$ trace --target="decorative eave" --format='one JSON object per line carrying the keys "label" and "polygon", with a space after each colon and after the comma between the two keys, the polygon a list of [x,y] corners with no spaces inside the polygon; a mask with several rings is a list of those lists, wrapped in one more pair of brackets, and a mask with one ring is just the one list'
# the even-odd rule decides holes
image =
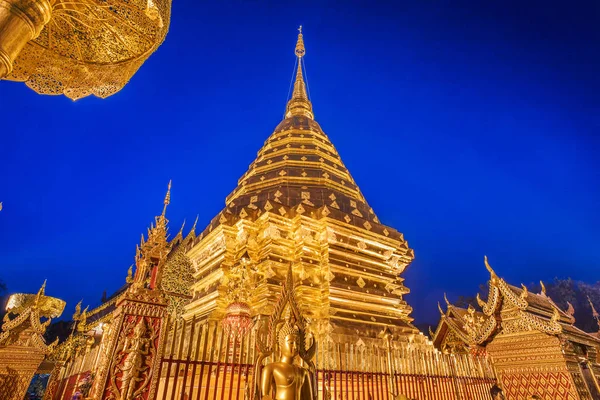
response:
{"label": "decorative eave", "polygon": [[445,322],[450,330],[451,330],[462,340],[469,346],[480,346],[490,339],[497,326],[497,322],[495,317],[491,317],[485,318],[485,314],[476,310],[471,306],[467,309],[457,307],[449,303],[445,295],[444,296],[447,306],[445,314],[438,302],[438,308],[443,322]]}
{"label": "decorative eave", "polygon": [[[542,294],[530,293],[523,284],[520,288],[509,284],[497,275],[490,265],[486,256],[483,261],[490,274],[488,298],[485,302],[477,295],[477,301],[483,312],[479,312],[470,306],[468,310],[452,306],[445,297],[447,308],[445,313],[438,303],[441,319],[435,333],[431,337],[438,347],[443,339],[441,336],[446,334],[445,329],[449,329],[468,346],[476,346],[485,345],[497,334],[503,332],[503,313],[510,313],[510,320],[520,320],[525,330],[532,330],[555,336],[561,336],[574,341],[590,345],[599,345],[600,341],[595,335],[584,332],[574,326],[574,310],[571,304],[566,311],[561,310],[546,294],[542,283]],[[476,317],[479,322],[475,324]]]}
{"label": "decorative eave", "polygon": [[[30,346],[41,352],[46,354],[52,351],[58,342],[58,338],[54,343],[47,345],[43,336],[52,319],[61,315],[66,304],[63,300],[45,295],[45,289],[46,281],[36,295],[18,293],[10,296],[6,307],[7,313],[4,318],[0,335],[0,345],[6,346],[16,344],[22,346]],[[28,339],[22,342],[21,337],[24,333]],[[45,322],[41,322],[41,318],[47,318]],[[11,320],[8,315],[15,315]]]}

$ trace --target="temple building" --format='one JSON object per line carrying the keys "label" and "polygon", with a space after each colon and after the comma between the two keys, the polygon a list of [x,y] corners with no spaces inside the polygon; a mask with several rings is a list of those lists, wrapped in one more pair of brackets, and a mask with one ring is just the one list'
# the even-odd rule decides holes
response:
{"label": "temple building", "polygon": [[171,240],[168,236],[167,206],[170,202],[170,183],[163,208],[136,249],[135,266],[129,269],[124,286],[93,310],[79,310],[74,317],[78,328],[50,357],[56,365],[45,399],[65,400],[84,387],[89,398],[110,400],[131,397],[137,399],[260,399],[255,375],[263,362],[270,362],[281,350],[266,354],[266,342],[277,348],[276,331],[283,321],[304,321],[300,353],[313,349],[299,363],[313,372],[317,399],[389,400],[405,394],[408,398],[451,399],[489,399],[489,388],[497,382],[495,372],[486,353],[442,352],[412,324],[411,308],[402,297],[409,292],[402,275],[415,256],[401,232],[380,222],[317,120],[306,88],[304,64],[305,48],[301,31],[295,47],[296,77],[284,116],[227,198],[224,207],[198,235],[195,226],[185,235],[183,226]]}
{"label": "temple building", "polygon": [[[443,351],[458,354],[468,352],[479,354],[487,353],[491,358],[500,383],[508,399],[518,399],[536,395],[543,399],[586,399],[595,400],[600,399],[600,336],[596,333],[586,333],[575,326],[574,309],[570,304],[567,310],[561,310],[546,293],[543,283],[541,293],[530,293],[525,286],[517,287],[507,283],[495,273],[486,258],[484,263],[490,273],[489,290],[486,302],[477,297],[480,310],[470,305],[467,309],[454,306],[447,301],[446,313],[440,308],[441,320],[432,338],[435,346]],[[590,301],[594,316],[598,321],[598,315]]]}

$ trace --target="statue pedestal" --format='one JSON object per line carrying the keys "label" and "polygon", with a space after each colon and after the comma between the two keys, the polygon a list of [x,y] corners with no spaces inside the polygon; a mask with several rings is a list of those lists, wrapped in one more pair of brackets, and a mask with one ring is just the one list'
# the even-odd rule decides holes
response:
{"label": "statue pedestal", "polygon": [[142,289],[135,291],[130,289],[117,304],[115,314],[107,347],[107,363],[99,369],[97,378],[98,382],[92,394],[92,399],[113,400],[134,398],[138,399],[151,400],[155,398],[159,377],[157,373],[159,366],[166,333],[167,315],[167,304],[161,292],[156,290]]}
{"label": "statue pedestal", "polygon": [[38,367],[45,357],[45,352],[33,347],[17,345],[10,345],[5,347],[0,347],[0,391],[3,400],[22,400],[25,396],[25,394],[30,382]]}

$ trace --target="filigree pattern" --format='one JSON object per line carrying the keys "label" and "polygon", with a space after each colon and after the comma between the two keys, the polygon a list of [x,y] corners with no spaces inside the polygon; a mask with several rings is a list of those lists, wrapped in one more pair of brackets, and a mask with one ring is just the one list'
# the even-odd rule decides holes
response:
{"label": "filigree pattern", "polygon": [[158,47],[164,41],[169,25],[171,0],[57,0],[53,6],[50,20],[38,37],[28,43],[15,61],[13,70],[8,79],[26,82],[29,87],[41,94],[63,94],[72,99],[78,99],[92,94],[104,98],[117,92],[128,82],[142,64]]}

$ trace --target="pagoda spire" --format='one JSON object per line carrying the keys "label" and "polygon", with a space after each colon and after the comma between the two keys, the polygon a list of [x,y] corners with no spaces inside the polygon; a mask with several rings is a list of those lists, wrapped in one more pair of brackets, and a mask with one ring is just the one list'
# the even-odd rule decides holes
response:
{"label": "pagoda spire", "polygon": [[162,217],[165,217],[167,207],[170,203],[170,193],[172,181],[170,180],[168,185],[168,189],[164,200],[164,206],[162,214]]}
{"label": "pagoda spire", "polygon": [[297,42],[295,49],[295,53],[297,57],[297,72],[291,99],[288,102],[286,109],[286,113],[285,117],[289,118],[293,116],[304,116],[314,120],[314,116],[312,110],[312,105],[308,97],[302,71],[303,58],[306,52],[304,45],[302,30],[302,26],[300,26]]}

